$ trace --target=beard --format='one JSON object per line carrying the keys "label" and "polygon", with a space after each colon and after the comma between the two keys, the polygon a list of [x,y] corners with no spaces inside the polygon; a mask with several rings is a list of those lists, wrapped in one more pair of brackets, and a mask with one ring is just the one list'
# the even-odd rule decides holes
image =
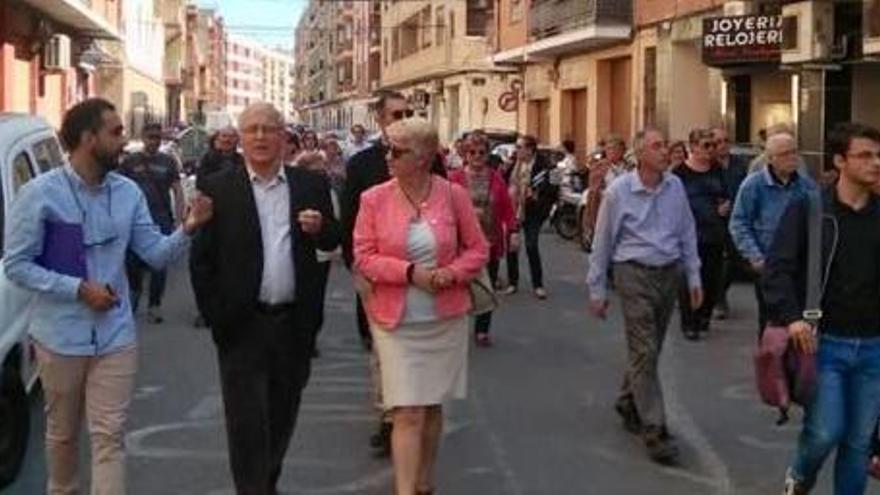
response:
{"label": "beard", "polygon": [[115,170],[119,167],[119,159],[120,153],[116,152],[106,153],[96,151],[94,157],[101,169],[102,174],[105,175]]}

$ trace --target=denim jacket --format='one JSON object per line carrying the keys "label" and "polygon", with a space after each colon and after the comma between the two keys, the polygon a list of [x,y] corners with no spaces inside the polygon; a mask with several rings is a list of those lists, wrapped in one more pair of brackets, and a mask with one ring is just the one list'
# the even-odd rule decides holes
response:
{"label": "denim jacket", "polygon": [[801,172],[795,173],[788,185],[782,185],[771,173],[767,167],[761,170],[750,174],[744,181],[738,192],[732,211],[729,230],[739,253],[746,259],[752,261],[764,261],[766,257],[781,218],[791,199],[800,197],[807,193],[817,191],[817,187],[813,180]]}

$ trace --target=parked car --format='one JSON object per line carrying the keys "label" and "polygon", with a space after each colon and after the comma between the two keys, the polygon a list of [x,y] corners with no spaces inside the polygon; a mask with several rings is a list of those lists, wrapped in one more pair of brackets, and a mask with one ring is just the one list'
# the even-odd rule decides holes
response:
{"label": "parked car", "polygon": [[37,370],[35,356],[27,338],[30,305],[33,299],[32,294],[16,286],[8,280],[2,267],[3,235],[8,213],[14,198],[21,186],[39,174],[64,165],[66,160],[53,128],[41,117],[22,114],[0,113],[0,364],[0,453],[0,489],[12,482],[20,469],[26,450],[29,433],[30,408],[28,395],[37,383]]}

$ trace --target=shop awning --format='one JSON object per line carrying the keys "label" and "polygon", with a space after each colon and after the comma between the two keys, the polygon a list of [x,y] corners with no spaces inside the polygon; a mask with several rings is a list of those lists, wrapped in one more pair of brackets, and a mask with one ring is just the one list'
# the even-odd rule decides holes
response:
{"label": "shop awning", "polygon": [[535,57],[548,57],[597,49],[615,43],[629,40],[633,29],[628,25],[597,25],[593,24],[582,28],[566,32],[530,43],[526,48],[528,56]]}
{"label": "shop awning", "polygon": [[21,0],[39,11],[58,23],[76,30],[93,37],[120,41],[121,38],[116,28],[101,16],[95,12],[82,0]]}

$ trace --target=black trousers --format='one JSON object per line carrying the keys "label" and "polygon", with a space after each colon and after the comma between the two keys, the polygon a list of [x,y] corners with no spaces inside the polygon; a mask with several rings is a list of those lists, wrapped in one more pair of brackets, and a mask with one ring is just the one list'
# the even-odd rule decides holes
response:
{"label": "black trousers", "polygon": [[239,329],[239,338],[228,345],[217,348],[226,423],[230,463],[237,495],[275,495],[277,482],[280,476],[284,457],[293,434],[300,404],[301,393],[309,378],[313,340],[313,330],[298,324],[295,308],[275,313],[255,312],[248,323]]}
{"label": "black trousers", "polygon": [[740,254],[733,241],[731,236],[727,233],[725,241],[722,273],[721,282],[721,288],[716,300],[716,305],[726,301],[727,292],[731,286],[735,277],[739,274],[745,272],[750,272],[751,268],[745,260]]}
{"label": "black trousers", "polygon": [[356,295],[356,307],[357,329],[362,342],[372,342],[372,336],[370,330],[369,323],[363,302],[360,295]]}
{"label": "black trousers", "polygon": [[[525,247],[528,259],[533,289],[543,288],[543,272],[539,246],[540,232],[542,226],[545,220],[543,217],[531,217],[527,216],[524,221],[522,226],[524,237]],[[519,278],[518,256],[518,252],[513,252],[507,254],[508,280],[509,284],[517,287]]]}
{"label": "black trousers", "polygon": [[703,332],[708,331],[713,310],[722,286],[724,254],[724,244],[698,244],[698,252],[701,264],[700,276],[704,294],[704,300],[700,308],[694,309],[690,308],[690,291],[686,282],[682,283],[679,295],[679,306],[681,317],[681,326],[683,331],[694,331]]}
{"label": "black trousers", "polygon": [[[475,317],[475,332],[478,334],[483,333],[488,335],[492,317],[492,312],[488,312]],[[494,287],[498,276],[500,262],[500,258],[492,257],[488,261],[487,266],[488,274],[493,287]]]}
{"label": "black trousers", "polygon": [[166,270],[154,270],[136,255],[130,252],[126,256],[126,272],[129,283],[131,307],[133,312],[137,311],[140,299],[143,292],[144,278],[147,273],[150,277],[148,300],[148,307],[151,308],[161,306],[162,298],[164,294],[166,285]]}

